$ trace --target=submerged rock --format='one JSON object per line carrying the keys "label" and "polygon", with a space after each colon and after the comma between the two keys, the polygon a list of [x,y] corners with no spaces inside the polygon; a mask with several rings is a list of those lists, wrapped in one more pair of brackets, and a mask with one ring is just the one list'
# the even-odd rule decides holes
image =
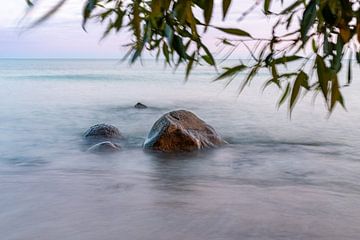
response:
{"label": "submerged rock", "polygon": [[210,126],[191,112],[184,110],[177,110],[165,114],[158,120],[154,124],[144,143],[144,148],[146,149],[167,152],[187,152],[205,148],[213,148],[224,144],[225,142],[216,132],[213,127]]}
{"label": "submerged rock", "polygon": [[97,138],[101,139],[120,138],[121,136],[121,135],[118,129],[115,127],[111,125],[105,124],[98,124],[91,127],[84,133],[84,137],[87,138],[93,138],[97,139]]}
{"label": "submerged rock", "polygon": [[88,152],[95,153],[111,153],[116,152],[121,150],[120,146],[117,144],[113,143],[109,141],[104,141],[106,142],[101,142],[94,145],[87,150]]}
{"label": "submerged rock", "polygon": [[137,104],[136,103],[134,107],[138,109],[144,109],[149,108],[147,106],[139,102]]}

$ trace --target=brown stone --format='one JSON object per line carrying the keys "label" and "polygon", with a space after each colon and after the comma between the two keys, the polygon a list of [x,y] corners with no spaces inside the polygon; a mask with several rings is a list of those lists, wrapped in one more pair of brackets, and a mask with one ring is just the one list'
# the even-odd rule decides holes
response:
{"label": "brown stone", "polygon": [[184,110],[177,110],[165,114],[158,120],[154,124],[144,144],[144,148],[146,149],[165,152],[187,152],[207,148],[213,148],[224,144],[225,142],[216,132],[213,127],[210,126],[191,112]]}

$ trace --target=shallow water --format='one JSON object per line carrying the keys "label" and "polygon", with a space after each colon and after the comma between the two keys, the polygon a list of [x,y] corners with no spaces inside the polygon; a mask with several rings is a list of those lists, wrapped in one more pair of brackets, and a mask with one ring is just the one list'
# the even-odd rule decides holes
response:
{"label": "shallow water", "polygon": [[[0,60],[0,226],[1,240],[50,239],[160,239],[317,239],[332,240],[360,239],[360,84],[356,79],[360,72],[356,67],[353,86],[344,90],[347,112],[339,108],[329,119],[319,98],[314,106],[307,97],[300,102],[290,120],[285,108],[276,109],[277,92],[270,88],[262,94],[256,82],[266,78],[266,73],[260,74],[254,85],[237,98],[236,82],[223,91],[223,83],[209,83],[213,78],[213,70],[204,67],[195,72],[187,84],[183,84],[183,74],[181,69],[174,74],[169,70],[164,70],[161,64],[145,61],[144,66],[130,66],[115,61],[73,60]],[[182,108],[191,110],[212,125],[230,144],[219,149],[182,155],[150,154],[142,151],[141,146],[153,123],[165,112]],[[103,122],[117,126],[126,138],[121,143],[123,151],[112,155],[96,155],[87,153],[81,134],[91,125]],[[138,100],[151,107],[140,111],[132,107]]]}

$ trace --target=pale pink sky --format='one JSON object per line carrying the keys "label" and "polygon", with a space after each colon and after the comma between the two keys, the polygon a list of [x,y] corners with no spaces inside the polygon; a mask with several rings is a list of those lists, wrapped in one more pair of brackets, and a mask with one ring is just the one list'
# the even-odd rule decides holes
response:
{"label": "pale pink sky", "polygon": [[[26,8],[25,0],[12,0],[2,3],[0,10],[0,58],[120,58],[126,50],[120,47],[126,42],[125,33],[121,33],[115,36],[113,35],[100,42],[103,26],[96,24],[89,24],[87,33],[82,30],[81,25],[81,14],[84,0],[68,0],[67,4],[51,19],[44,24],[33,29],[22,31],[26,22],[18,23],[23,16]],[[233,1],[230,10],[230,14],[225,24],[228,26],[241,28],[250,32],[255,36],[263,37],[269,34],[270,21],[261,13],[261,6],[243,21],[239,23],[236,19],[250,6],[256,1],[253,0],[245,0],[241,1]],[[27,22],[41,15],[44,11],[57,2],[56,0],[42,0],[37,8],[29,16],[26,20]],[[210,31],[206,36],[205,40],[212,46],[210,50],[217,51],[214,45],[216,38],[222,36],[221,32]],[[215,7],[215,18],[213,22],[218,25],[225,25],[221,21],[221,0],[217,0]],[[243,54],[241,50],[236,54],[240,57]]]}

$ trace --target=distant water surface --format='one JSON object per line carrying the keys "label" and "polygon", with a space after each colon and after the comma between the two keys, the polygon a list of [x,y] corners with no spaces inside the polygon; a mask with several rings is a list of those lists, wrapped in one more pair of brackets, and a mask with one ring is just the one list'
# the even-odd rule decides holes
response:
{"label": "distant water surface", "polygon": [[[238,79],[225,90],[223,82],[211,83],[215,76],[213,68],[201,67],[195,71],[185,85],[183,68],[174,73],[169,69],[164,69],[162,64],[149,61],[129,67],[114,60],[0,60],[0,240],[60,240],[67,239],[86,240],[199,239],[216,240],[231,239],[252,240],[289,239],[358,240],[360,235],[360,95],[359,68],[355,67],[353,85],[343,90],[348,111],[338,108],[329,119],[320,98],[313,105],[309,96],[300,101],[290,120],[286,108],[277,109],[276,103],[280,93],[271,87],[262,94],[261,85],[269,76],[263,71],[242,95],[237,97]],[[219,149],[190,154],[174,155],[150,154],[142,151],[141,146],[152,125],[163,113],[175,109],[186,109],[194,112],[209,123],[230,143]],[[105,156],[86,153],[82,133],[90,126],[97,123],[108,123],[118,127],[125,137],[120,153]],[[149,109],[139,110],[132,107],[137,101],[148,105]]]}

